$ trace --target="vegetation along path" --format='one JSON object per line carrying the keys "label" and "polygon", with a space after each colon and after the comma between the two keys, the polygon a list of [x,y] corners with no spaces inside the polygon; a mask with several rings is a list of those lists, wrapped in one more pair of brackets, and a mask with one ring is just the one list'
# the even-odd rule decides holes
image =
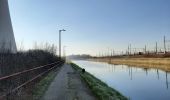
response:
{"label": "vegetation along path", "polygon": [[91,92],[84,82],[82,82],[80,77],[79,74],[74,71],[70,65],[66,64],[60,69],[60,71],[57,75],[54,80],[49,87],[42,99],[43,100],[96,100],[94,96],[93,96]]}

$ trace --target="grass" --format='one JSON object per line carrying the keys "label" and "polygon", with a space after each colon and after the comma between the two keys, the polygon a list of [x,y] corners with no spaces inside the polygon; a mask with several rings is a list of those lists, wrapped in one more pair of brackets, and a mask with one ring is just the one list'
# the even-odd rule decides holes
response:
{"label": "grass", "polygon": [[91,90],[99,100],[128,100],[127,98],[120,93],[114,89],[110,87],[105,83],[95,77],[89,73],[88,72],[82,73],[81,72],[82,69],[77,65],[73,63],[71,63],[71,65],[76,71],[80,72],[80,74],[81,78],[85,81]]}
{"label": "grass", "polygon": [[33,91],[33,99],[36,100],[40,100],[45,93],[45,90],[46,92],[50,84],[54,79],[56,75],[56,73],[57,72],[53,71],[49,73],[47,73],[49,74],[38,83]]}
{"label": "grass", "polygon": [[170,71],[170,58],[115,58],[109,59],[111,58],[98,58],[96,59],[91,59],[94,61],[109,62],[107,63],[115,64],[124,65],[135,66],[147,68],[153,68],[160,69],[166,71]]}

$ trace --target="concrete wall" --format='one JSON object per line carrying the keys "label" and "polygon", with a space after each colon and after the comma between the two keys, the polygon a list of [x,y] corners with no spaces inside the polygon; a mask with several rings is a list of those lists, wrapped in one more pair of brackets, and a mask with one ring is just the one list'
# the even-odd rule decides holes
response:
{"label": "concrete wall", "polygon": [[13,31],[11,20],[9,10],[8,4],[8,0],[0,0],[0,52],[5,52],[10,51],[8,52],[16,53],[17,51],[16,44]]}

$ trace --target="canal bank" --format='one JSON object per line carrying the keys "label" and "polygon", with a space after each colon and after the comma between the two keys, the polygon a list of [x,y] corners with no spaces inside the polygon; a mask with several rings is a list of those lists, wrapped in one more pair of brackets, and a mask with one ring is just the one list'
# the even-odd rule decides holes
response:
{"label": "canal bank", "polygon": [[84,73],[82,69],[83,68],[81,68],[77,65],[73,63],[71,63],[71,65],[76,71],[77,72],[79,73],[82,79],[83,80],[84,80],[89,87],[90,89],[95,95],[98,99],[99,100],[128,100],[128,99],[116,90],[110,87],[105,83],[95,77],[89,73],[85,71]]}
{"label": "canal bank", "polygon": [[127,97],[131,99],[129,100],[170,100],[170,91],[169,87],[170,83],[170,73],[162,70],[156,69],[148,69],[136,66],[118,65],[111,64],[103,62],[99,62],[78,60],[74,60],[73,62],[78,65],[82,68],[86,69],[86,71],[90,73],[94,76],[106,83],[111,87],[117,90]]}
{"label": "canal bank", "polygon": [[136,66],[144,68],[152,68],[161,69],[161,70],[170,72],[170,58],[96,58],[92,59],[89,60],[93,61],[102,62],[106,62],[112,64],[123,65]]}

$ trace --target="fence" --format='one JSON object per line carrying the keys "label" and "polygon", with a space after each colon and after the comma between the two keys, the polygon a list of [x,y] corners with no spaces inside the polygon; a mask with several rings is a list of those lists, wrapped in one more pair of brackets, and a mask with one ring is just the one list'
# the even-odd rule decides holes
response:
{"label": "fence", "polygon": [[47,73],[52,70],[62,65],[63,63],[63,61],[60,61],[56,62],[49,64],[37,67],[30,69],[29,69],[19,72],[9,75],[8,76],[0,77],[0,100],[10,100],[14,97],[19,96],[21,93],[22,88],[25,87],[31,83],[31,82],[35,81],[40,78]]}

